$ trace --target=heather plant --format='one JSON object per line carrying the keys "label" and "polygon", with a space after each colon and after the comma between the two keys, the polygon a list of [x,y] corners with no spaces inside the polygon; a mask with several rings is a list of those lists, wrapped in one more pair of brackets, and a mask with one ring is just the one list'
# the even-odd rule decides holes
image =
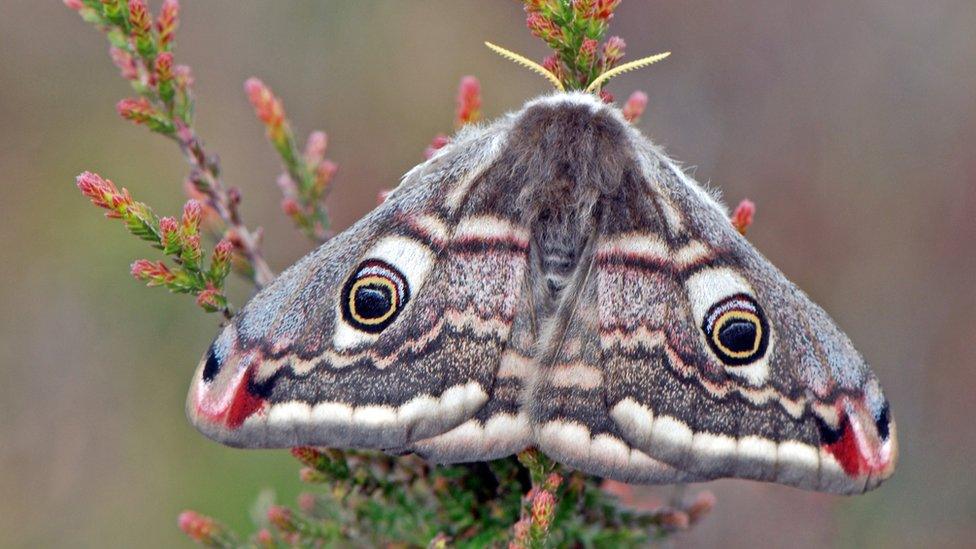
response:
{"label": "heather plant", "polygon": [[[291,454],[302,464],[298,479],[310,487],[293,506],[265,505],[253,534],[234,533],[214,518],[189,510],[179,516],[178,525],[192,540],[213,547],[259,546],[263,547],[349,545],[406,547],[501,546],[517,547],[639,545],[693,526],[713,507],[714,497],[707,491],[687,499],[680,487],[669,503],[640,503],[631,487],[570,471],[532,448],[510,458],[483,463],[436,467],[413,455],[395,457],[376,452],[294,447]],[[160,215],[106,178],[86,171],[77,177],[77,187],[92,203],[158,251],[162,259],[138,259],[130,269],[138,281],[194,296],[200,308],[231,318],[235,312],[223,289],[232,270],[261,288],[276,276],[261,255],[262,230],[247,228],[240,215],[241,190],[223,182],[218,158],[206,149],[194,126],[193,78],[189,67],[175,63],[175,34],[180,22],[178,0],[165,0],[154,18],[145,0],[64,0],[65,4],[104,33],[110,44],[110,57],[136,94],[117,103],[118,115],[176,143],[190,167],[183,187],[188,199],[179,218]],[[250,78],[243,87],[283,167],[277,183],[282,192],[281,209],[303,234],[315,242],[327,241],[331,233],[325,201],[338,167],[325,157],[329,138],[323,131],[312,131],[301,150],[280,98],[258,78]],[[626,44],[618,36],[604,37],[620,0],[524,0],[528,28],[554,51],[541,64],[568,89],[585,89],[600,75],[620,64]],[[455,128],[481,120],[482,90],[476,77],[463,77],[458,90]],[[621,107],[626,118],[635,123],[646,110],[648,95],[637,90]],[[731,220],[742,233],[751,223],[755,205],[743,200]],[[428,158],[450,138],[439,133],[424,152]],[[599,90],[605,101],[613,101],[609,92]]]}

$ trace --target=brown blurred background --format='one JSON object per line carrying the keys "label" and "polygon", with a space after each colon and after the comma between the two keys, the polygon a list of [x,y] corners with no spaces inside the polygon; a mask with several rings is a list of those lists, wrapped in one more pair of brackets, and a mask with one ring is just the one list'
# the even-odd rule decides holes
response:
{"label": "brown blurred background", "polygon": [[[675,539],[676,546],[966,546],[976,541],[976,473],[973,469],[976,353],[976,5],[972,0],[627,1],[610,29],[627,40],[629,58],[665,50],[675,53],[666,63],[614,80],[609,88],[621,100],[638,87],[651,97],[641,128],[704,181],[720,187],[731,205],[748,196],[759,204],[750,240],[832,314],[874,366],[893,403],[902,442],[900,471],[880,489],[863,497],[841,498],[739,480],[712,483],[719,505],[700,527]],[[263,489],[290,504],[300,489],[296,465],[287,453],[224,449],[197,434],[183,418],[183,400],[192,369],[216,330],[217,318],[199,313],[191,298],[143,288],[127,274],[130,261],[154,254],[88,205],[73,186],[74,175],[89,168],[111,178],[165,215],[179,212],[186,168],[172,143],[117,118],[113,104],[131,92],[109,61],[105,39],[56,1],[4,0],[0,13],[0,458],[0,545],[163,546],[188,543],[175,527],[175,515],[188,506],[247,528],[249,507]],[[192,65],[197,79],[199,132],[222,157],[226,181],[243,189],[245,220],[266,229],[266,254],[279,270],[310,249],[278,210],[278,162],[242,93],[242,81],[258,74],[281,95],[300,134],[322,127],[331,137],[329,157],[341,164],[330,201],[337,228],[344,228],[372,207],[377,193],[415,164],[434,133],[451,130],[456,84],[465,73],[481,77],[487,116],[495,116],[548,89],[545,81],[493,55],[481,45],[485,38],[540,59],[546,51],[525,29],[521,7],[514,1],[391,1],[185,2],[176,60]],[[246,300],[246,285],[236,285],[236,302]]]}

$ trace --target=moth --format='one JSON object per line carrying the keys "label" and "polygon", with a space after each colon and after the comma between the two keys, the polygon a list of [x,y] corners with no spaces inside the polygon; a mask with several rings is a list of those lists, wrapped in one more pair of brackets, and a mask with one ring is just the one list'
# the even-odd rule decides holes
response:
{"label": "moth", "polygon": [[897,456],[896,427],[878,379],[836,324],[732,227],[726,207],[624,119],[619,109],[588,93],[559,91],[528,102],[522,109],[485,126],[465,128],[431,159],[409,171],[385,203],[295,264],[255,296],[216,338],[197,368],[186,403],[189,420],[209,438],[237,447],[315,446],[377,449],[392,453],[413,452],[439,463],[492,460],[535,446],[557,461],[587,473],[630,483],[655,484],[739,477],[849,495],[873,489],[893,473]]}

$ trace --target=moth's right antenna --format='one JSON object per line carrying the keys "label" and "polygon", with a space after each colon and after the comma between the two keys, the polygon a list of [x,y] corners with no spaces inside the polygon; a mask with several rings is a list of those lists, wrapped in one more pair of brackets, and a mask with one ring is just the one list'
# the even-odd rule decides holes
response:
{"label": "moth's right antenna", "polygon": [[599,91],[603,84],[615,76],[653,64],[670,56],[671,52],[666,52],[626,63],[603,73],[590,83],[585,91],[591,93],[595,93]]}
{"label": "moth's right antenna", "polygon": [[555,88],[561,91],[565,91],[564,86],[557,76],[541,65],[523,56],[489,42],[485,41],[485,45],[493,51],[507,59],[523,66],[543,76],[553,84]]}

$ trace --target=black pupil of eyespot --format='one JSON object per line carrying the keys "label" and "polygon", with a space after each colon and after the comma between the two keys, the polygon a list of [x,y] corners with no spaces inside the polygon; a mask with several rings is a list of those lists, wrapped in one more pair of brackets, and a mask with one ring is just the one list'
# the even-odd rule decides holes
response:
{"label": "black pupil of eyespot", "polygon": [[746,320],[733,320],[726,323],[720,330],[719,335],[719,339],[726,348],[733,352],[745,352],[750,351],[754,348],[757,334],[755,324]]}
{"label": "black pupil of eyespot", "polygon": [[392,297],[388,287],[369,284],[361,287],[357,289],[355,297],[355,308],[356,314],[363,318],[370,319],[377,318],[387,314],[392,306]]}

